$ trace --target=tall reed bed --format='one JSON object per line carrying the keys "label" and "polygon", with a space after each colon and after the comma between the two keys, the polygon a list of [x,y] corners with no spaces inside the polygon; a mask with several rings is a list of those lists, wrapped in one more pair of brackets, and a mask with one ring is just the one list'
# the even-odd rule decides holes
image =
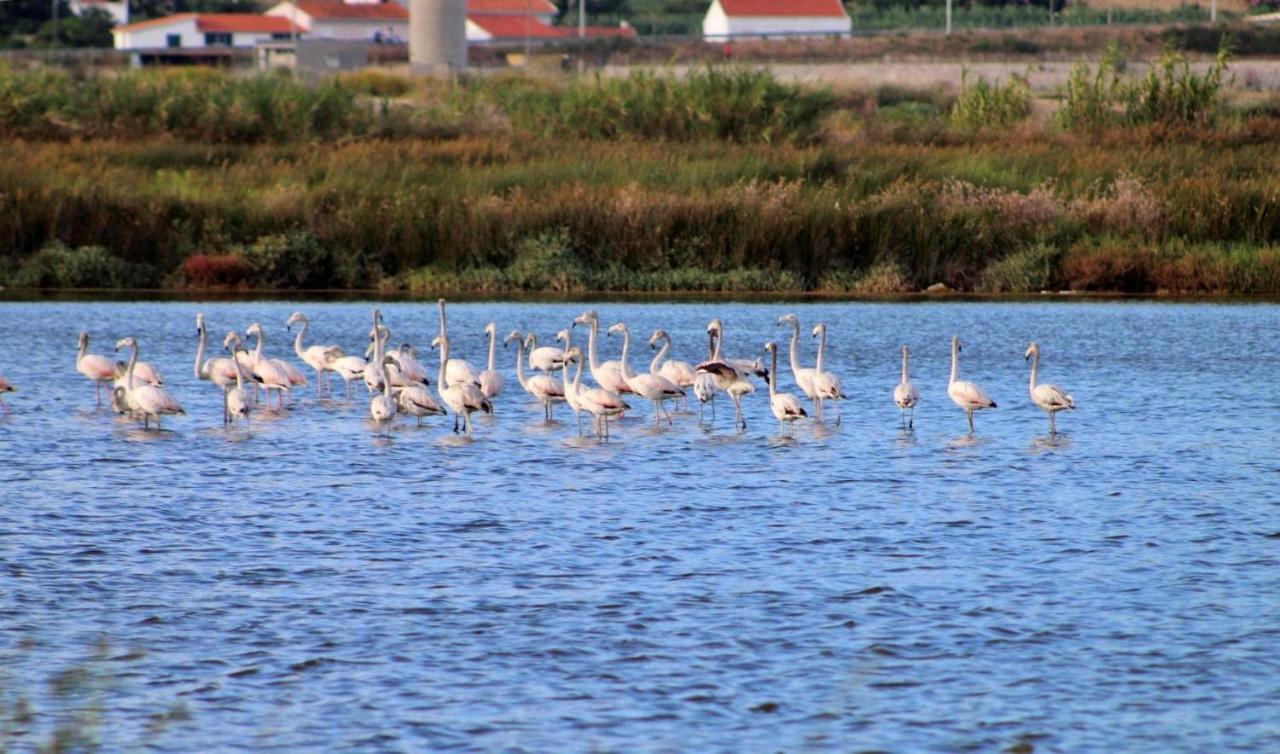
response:
{"label": "tall reed bed", "polygon": [[[97,274],[105,285],[216,285],[297,288],[401,286],[414,289],[535,290],[817,290],[863,292],[917,290],[939,281],[959,290],[1023,291],[1059,288],[1276,292],[1275,249],[1280,246],[1280,192],[1273,180],[1280,158],[1268,144],[1074,144],[1068,151],[1052,144],[791,146],[752,144],[571,142],[568,148],[517,139],[355,143],[318,150],[303,146],[236,146],[128,143],[30,144],[0,166],[0,245],[10,254],[3,283],[11,285],[86,285]],[[54,239],[67,248],[44,249]]]}

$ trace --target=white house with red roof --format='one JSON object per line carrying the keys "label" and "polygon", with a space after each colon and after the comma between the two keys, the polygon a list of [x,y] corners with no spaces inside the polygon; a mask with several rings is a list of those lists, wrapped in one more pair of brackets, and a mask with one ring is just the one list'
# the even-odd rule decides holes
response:
{"label": "white house with red roof", "polygon": [[265,15],[292,20],[305,30],[310,38],[341,40],[377,40],[391,42],[405,42],[408,38],[409,13],[399,2],[345,2],[341,0],[285,0],[267,10]]}
{"label": "white house with red roof", "polygon": [[557,7],[549,0],[467,0],[467,14],[469,18],[478,18],[498,16],[506,17],[530,15],[548,25],[552,24],[559,11]]}
{"label": "white house with red roof", "polygon": [[840,0],[713,0],[703,22],[703,34],[706,39],[723,40],[739,37],[806,36],[849,35],[852,31],[852,23]]}
{"label": "white house with red roof", "polygon": [[287,19],[254,14],[225,14],[184,13],[116,26],[112,30],[114,48],[123,50],[200,49],[227,47],[251,48],[258,42],[286,39],[305,31]]}

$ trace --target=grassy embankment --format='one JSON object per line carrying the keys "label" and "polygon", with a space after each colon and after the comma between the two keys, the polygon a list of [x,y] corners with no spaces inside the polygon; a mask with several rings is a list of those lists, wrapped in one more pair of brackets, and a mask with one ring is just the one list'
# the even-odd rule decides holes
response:
{"label": "grassy embankment", "polygon": [[751,72],[699,73],[682,82],[652,77],[570,83],[503,77],[458,86],[369,75],[315,87],[275,77],[236,79],[210,72],[140,73],[77,79],[58,74],[0,71],[0,254],[0,283],[17,287],[119,287],[396,288],[418,291],[756,291],[897,292],[941,282],[960,290],[1015,292],[1055,289],[1237,293],[1280,293],[1279,101],[1254,99],[1244,108],[1223,97],[1229,74],[1219,66],[1197,76],[1172,58],[1146,75],[1122,74],[1123,61],[1113,55],[1101,66],[1078,69],[1054,117],[1035,119],[1026,87],[970,81],[961,92],[888,89],[835,92],[800,88]]}

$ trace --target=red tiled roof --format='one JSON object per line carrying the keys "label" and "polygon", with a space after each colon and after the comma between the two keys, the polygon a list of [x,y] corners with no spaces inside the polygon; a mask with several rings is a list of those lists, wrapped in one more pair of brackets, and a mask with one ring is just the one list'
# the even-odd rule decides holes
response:
{"label": "red tiled roof", "polygon": [[289,33],[293,31],[303,32],[302,27],[294,27],[288,19],[254,14],[219,14],[184,13],[151,19],[115,27],[112,31],[131,31],[168,25],[193,19],[199,32],[236,32]]}
{"label": "red tiled roof", "polygon": [[496,38],[522,38],[526,37],[544,39],[561,38],[565,36],[563,29],[551,26],[537,18],[525,15],[481,15],[471,16],[467,19]]}
{"label": "red tiled roof", "polygon": [[557,7],[548,0],[467,0],[467,15],[474,15],[503,14],[510,15],[535,14],[540,15],[555,14],[559,12]]}
{"label": "red tiled roof", "polygon": [[294,27],[287,18],[283,18],[252,14],[196,14],[196,28],[202,32],[242,32],[279,33],[304,32],[301,27]]}
{"label": "red tiled roof", "polygon": [[724,12],[729,16],[802,17],[848,17],[839,0],[720,0]]}
{"label": "red tiled roof", "polygon": [[315,19],[338,20],[408,20],[408,11],[398,2],[374,3],[347,3],[340,0],[300,0],[294,4],[299,10]]}

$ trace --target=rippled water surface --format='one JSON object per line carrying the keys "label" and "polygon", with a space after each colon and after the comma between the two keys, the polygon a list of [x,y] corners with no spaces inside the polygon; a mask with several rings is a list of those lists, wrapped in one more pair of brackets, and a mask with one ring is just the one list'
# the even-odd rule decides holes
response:
{"label": "rippled water surface", "polygon": [[[297,308],[312,316],[312,339],[363,351],[371,304],[0,303],[0,372],[20,386],[0,424],[0,695],[26,694],[37,712],[20,747],[46,740],[54,716],[97,704],[107,711],[96,733],[110,751],[147,743],[166,751],[939,751],[1280,752],[1280,348],[1280,309],[1273,305],[1133,303],[779,304],[598,304],[603,324],[625,319],[643,340],[657,326],[673,332],[676,357],[696,362],[705,351],[706,321],[723,317],[729,355],[756,356],[785,311],[800,315],[805,363],[813,359],[812,323],[830,324],[829,363],[849,393],[842,426],[799,425],[794,441],[780,438],[763,388],[745,400],[749,428],[735,432],[726,400],[714,424],[700,424],[696,408],[659,432],[641,402],[607,444],[581,439],[563,406],[550,426],[514,381],[512,352],[498,351],[508,381],[494,417],[477,419],[473,441],[453,436],[448,418],[374,437],[366,400],[321,402],[306,388],[286,416],[258,417],[245,432],[222,429],[217,389],[193,378],[194,313],[204,311],[214,334],[264,323],[269,354],[294,359],[283,321]],[[116,338],[135,334],[189,413],[150,433],[95,409],[92,387],[73,370],[77,331],[84,328],[104,354]],[[486,322],[553,336],[584,304],[455,304],[449,322],[456,355],[482,363]],[[1023,352],[1033,338],[1043,346],[1042,377],[1073,392],[1080,410],[1060,416],[1058,439],[1028,397]],[[985,387],[1001,408],[979,414],[974,438],[946,394],[950,334],[966,339],[960,373]],[[914,431],[902,430],[891,400],[903,341],[913,346],[913,376],[923,395]],[[432,305],[384,304],[393,339],[426,346],[437,325]],[[58,692],[45,681],[61,669],[89,667],[90,691]],[[177,704],[190,716],[155,733],[150,717]],[[781,387],[798,392],[784,367]]]}

